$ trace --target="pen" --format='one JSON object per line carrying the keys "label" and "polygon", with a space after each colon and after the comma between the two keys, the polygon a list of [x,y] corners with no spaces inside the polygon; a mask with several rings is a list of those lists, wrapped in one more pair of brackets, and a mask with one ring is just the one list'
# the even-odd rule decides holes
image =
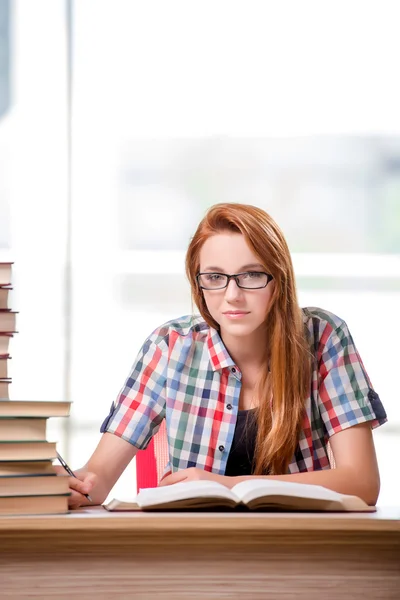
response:
{"label": "pen", "polygon": [[[73,471],[71,469],[65,461],[57,451],[57,457],[59,461],[63,467],[67,472],[69,475],[74,477],[77,478]],[[91,503],[92,501],[91,497],[87,494],[83,494]]]}

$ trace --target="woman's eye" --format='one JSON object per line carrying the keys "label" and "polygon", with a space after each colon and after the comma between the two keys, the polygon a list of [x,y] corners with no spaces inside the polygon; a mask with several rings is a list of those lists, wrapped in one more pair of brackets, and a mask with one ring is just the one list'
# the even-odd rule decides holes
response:
{"label": "woman's eye", "polygon": [[251,279],[256,279],[260,278],[262,274],[258,272],[248,272],[244,274],[244,278]]}
{"label": "woman's eye", "polygon": [[218,274],[209,274],[207,275],[206,276],[207,280],[212,281],[217,281],[222,277]]}

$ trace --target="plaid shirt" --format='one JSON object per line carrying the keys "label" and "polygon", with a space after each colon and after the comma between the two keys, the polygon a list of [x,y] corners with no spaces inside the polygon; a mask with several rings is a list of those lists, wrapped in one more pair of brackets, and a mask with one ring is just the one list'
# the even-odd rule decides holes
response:
{"label": "plaid shirt", "polygon": [[[140,449],[144,449],[165,417],[170,463],[173,472],[185,468],[196,467],[219,474],[224,474],[234,434],[238,410],[242,375],[227,351],[217,331],[209,327],[200,316],[186,316],[167,323],[156,329],[145,342],[121,391],[100,430],[118,435]],[[314,360],[309,394],[305,404],[306,411],[297,449],[289,466],[290,473],[330,468],[327,447],[328,438],[336,432],[369,420],[373,429],[387,420],[385,411],[378,395],[373,389],[345,322],[331,313],[317,308],[304,308],[303,312],[304,322]]]}

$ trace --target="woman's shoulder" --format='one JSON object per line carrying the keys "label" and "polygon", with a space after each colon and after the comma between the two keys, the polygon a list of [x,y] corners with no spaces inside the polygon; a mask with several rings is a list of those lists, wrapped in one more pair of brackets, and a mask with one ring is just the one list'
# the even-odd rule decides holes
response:
{"label": "woman's shoulder", "polygon": [[350,333],[346,322],[339,316],[325,309],[317,307],[306,307],[302,308],[303,320],[309,341],[312,346],[318,345],[322,342],[323,344],[330,343],[334,343],[338,339],[343,341],[350,338]]}
{"label": "woman's shoulder", "polygon": [[342,318],[331,312],[325,309],[318,307],[305,307],[301,309],[304,323],[309,327],[315,327],[315,325],[323,326],[324,327],[328,326],[334,330],[339,329],[346,326],[345,322]]}
{"label": "woman's shoulder", "polygon": [[209,326],[200,315],[185,315],[168,321],[167,321],[155,329],[150,336],[153,340],[158,340],[168,338],[172,335],[176,335],[180,337],[190,338],[198,336],[200,334],[207,334],[209,330]]}

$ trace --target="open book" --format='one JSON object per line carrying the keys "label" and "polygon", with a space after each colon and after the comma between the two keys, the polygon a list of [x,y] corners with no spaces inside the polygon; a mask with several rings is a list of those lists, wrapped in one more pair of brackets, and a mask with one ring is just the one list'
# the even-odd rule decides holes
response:
{"label": "open book", "polygon": [[109,511],[134,510],[158,510],[213,509],[228,508],[233,509],[240,507],[252,510],[262,509],[267,510],[285,510],[294,511],[298,510],[313,511],[353,511],[374,512],[376,508],[368,505],[361,499],[355,496],[345,495],[340,494],[321,486],[255,478],[236,484],[231,490],[219,483],[205,480],[185,482],[163,487],[141,489],[134,500],[126,501],[114,499],[103,506]]}

